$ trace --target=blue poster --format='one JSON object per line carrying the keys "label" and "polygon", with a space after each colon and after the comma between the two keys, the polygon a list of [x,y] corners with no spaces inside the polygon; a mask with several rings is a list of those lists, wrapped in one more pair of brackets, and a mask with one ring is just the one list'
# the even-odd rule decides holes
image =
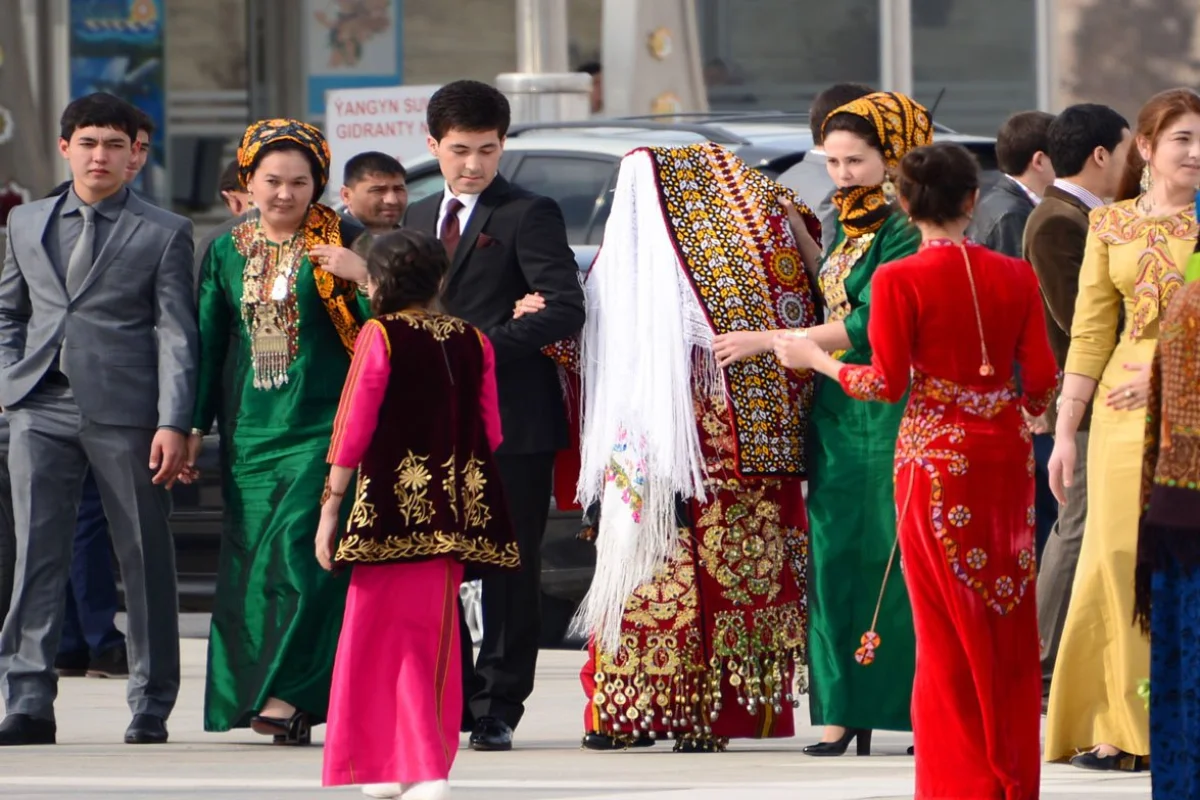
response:
{"label": "blue poster", "polygon": [[168,183],[166,173],[166,115],[164,65],[165,26],[163,0],[70,0],[69,11],[70,92],[73,99],[98,91],[108,92],[124,99],[139,108],[153,120],[155,127],[147,163],[131,186],[159,200],[166,200]]}
{"label": "blue poster", "polygon": [[309,118],[324,117],[326,92],[337,89],[399,86],[403,76],[402,41],[402,0],[303,0],[301,6],[305,15],[308,110]]}

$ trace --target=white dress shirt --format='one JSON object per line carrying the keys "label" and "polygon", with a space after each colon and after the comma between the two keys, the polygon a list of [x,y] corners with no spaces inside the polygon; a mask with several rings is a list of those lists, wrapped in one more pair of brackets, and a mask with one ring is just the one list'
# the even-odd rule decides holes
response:
{"label": "white dress shirt", "polygon": [[1104,205],[1104,201],[1092,192],[1077,184],[1065,179],[1057,178],[1053,185],[1057,188],[1073,196],[1078,199],[1090,209],[1094,209]]}
{"label": "white dress shirt", "polygon": [[460,236],[464,235],[472,212],[479,199],[479,194],[467,194],[455,195],[447,184],[444,190],[444,195],[439,210],[437,221],[436,235],[440,238],[445,219],[448,205],[451,199],[457,198],[463,204],[457,213]]}
{"label": "white dress shirt", "polygon": [[1015,184],[1025,193],[1034,206],[1036,206],[1040,203],[1041,199],[1037,194],[1024,184],[1016,177],[1005,174],[1005,177],[1012,181]]}

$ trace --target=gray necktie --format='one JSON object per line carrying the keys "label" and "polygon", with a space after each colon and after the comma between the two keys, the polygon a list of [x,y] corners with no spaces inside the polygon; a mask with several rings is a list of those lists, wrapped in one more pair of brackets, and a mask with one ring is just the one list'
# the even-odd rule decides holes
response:
{"label": "gray necktie", "polygon": [[79,210],[84,222],[83,228],[70,255],[67,267],[66,280],[66,285],[69,295],[75,295],[93,266],[95,235],[95,210],[92,206],[82,205]]}

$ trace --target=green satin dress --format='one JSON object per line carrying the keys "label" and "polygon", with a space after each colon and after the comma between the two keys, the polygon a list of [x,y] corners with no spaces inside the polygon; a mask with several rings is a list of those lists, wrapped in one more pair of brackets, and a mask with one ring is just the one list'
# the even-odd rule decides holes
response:
{"label": "green satin dress", "polygon": [[[249,334],[241,310],[246,259],[238,250],[231,233],[215,241],[205,259],[199,293],[201,353],[195,428],[208,431],[219,408],[224,408],[222,479],[225,514],[209,647],[204,720],[205,730],[219,732],[246,726],[269,697],[277,697],[312,715],[314,724],[323,721],[327,711],[332,672],[348,585],[348,574],[329,575],[314,558],[314,539],[319,519],[319,503],[328,469],[325,459],[350,358],[317,290],[310,261],[303,257],[294,280],[296,354],[287,370],[288,382],[275,389],[254,387]],[[354,297],[349,310],[362,321],[369,317],[366,297]],[[226,369],[226,357],[237,360]]]}
{"label": "green satin dress", "polygon": [[[910,706],[915,664],[915,643],[911,611],[897,554],[886,588],[875,629],[881,640],[872,665],[859,665],[855,656],[863,635],[870,629],[896,535],[893,464],[900,421],[906,400],[895,404],[858,401],[847,396],[836,381],[824,380],[818,386],[810,427],[813,442],[808,501],[810,525],[809,628],[810,717],[813,724],[901,731],[911,731]],[[892,214],[843,280],[851,311],[844,321],[852,345],[840,359],[848,364],[868,364],[872,355],[867,334],[871,278],[880,265],[915,253],[921,237],[903,214]],[[846,237],[839,222],[834,248]]]}

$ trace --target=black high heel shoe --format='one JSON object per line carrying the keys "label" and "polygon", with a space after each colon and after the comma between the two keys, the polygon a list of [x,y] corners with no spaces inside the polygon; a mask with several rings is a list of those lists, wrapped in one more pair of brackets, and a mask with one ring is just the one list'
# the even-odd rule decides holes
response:
{"label": "black high heel shoe", "polygon": [[311,716],[306,712],[298,710],[288,719],[258,715],[251,719],[251,730],[261,735],[269,735],[273,737],[273,744],[288,746],[306,746],[311,744]]}
{"label": "black high heel shoe", "polygon": [[822,742],[804,747],[802,752],[807,755],[821,757],[833,757],[843,755],[847,750],[851,742],[857,740],[856,756],[869,756],[871,751],[871,743],[872,733],[870,729],[847,728],[840,739],[832,742]]}
{"label": "black high heel shoe", "polygon": [[1145,758],[1121,751],[1112,755],[1100,756],[1095,750],[1078,754],[1070,759],[1069,763],[1078,768],[1099,771],[1114,771],[1141,772],[1146,766]]}

